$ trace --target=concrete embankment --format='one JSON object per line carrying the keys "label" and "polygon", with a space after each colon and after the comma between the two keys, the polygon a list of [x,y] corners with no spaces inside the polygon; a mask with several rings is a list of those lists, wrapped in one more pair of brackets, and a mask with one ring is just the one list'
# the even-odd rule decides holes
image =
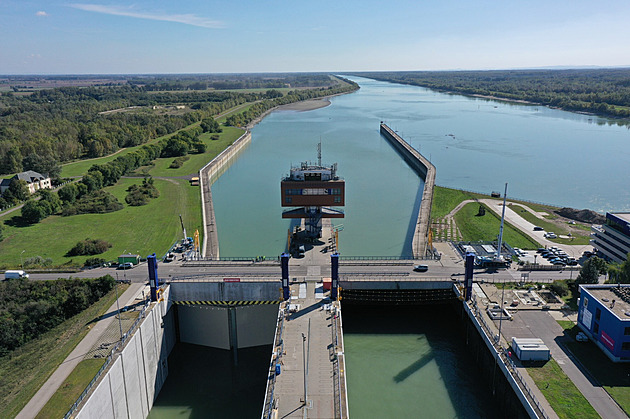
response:
{"label": "concrete embankment", "polygon": [[242,150],[251,143],[251,134],[248,129],[244,134],[201,169],[199,174],[202,203],[202,211],[204,230],[202,250],[202,257],[219,258],[219,245],[212,199],[211,188],[212,184],[224,173]]}
{"label": "concrete embankment", "polygon": [[428,247],[431,217],[431,210],[435,181],[436,169],[434,165],[385,124],[381,122],[380,127],[380,131],[390,142],[395,149],[400,153],[411,168],[415,170],[424,181],[424,188],[413,239],[412,248],[414,257],[419,258],[425,257],[427,253],[431,251]]}
{"label": "concrete embankment", "polygon": [[102,375],[96,388],[80,408],[76,418],[146,418],[168,374],[168,356],[176,341],[174,319],[169,309],[168,294],[167,290],[162,301],[157,303],[147,310],[145,317],[141,324],[112,363],[108,370]]}

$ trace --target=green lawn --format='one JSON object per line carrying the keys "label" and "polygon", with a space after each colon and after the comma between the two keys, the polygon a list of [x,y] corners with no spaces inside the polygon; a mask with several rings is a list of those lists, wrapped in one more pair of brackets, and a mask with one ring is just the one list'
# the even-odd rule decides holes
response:
{"label": "green lawn", "polygon": [[468,192],[459,190],[437,186],[435,186],[434,191],[431,213],[432,218],[436,219],[444,217],[460,203],[465,200],[474,198],[472,194]]}
{"label": "green lawn", "polygon": [[629,370],[626,364],[614,364],[592,341],[584,342],[579,342],[575,341],[575,335],[580,331],[579,327],[571,322],[562,322],[558,322],[565,330],[565,334],[572,339],[564,344],[567,348],[622,408],[626,413],[630,415],[630,379]]}
{"label": "green lawn", "polygon": [[57,392],[51,398],[37,415],[35,419],[43,419],[56,417],[59,418],[64,416],[72,406],[92,379],[103,365],[106,359],[102,358],[100,359],[87,359],[80,362],[62,384]]}
{"label": "green lawn", "polygon": [[[464,241],[491,241],[496,240],[500,229],[500,219],[487,206],[485,216],[477,216],[480,203],[467,203],[461,210],[456,213],[454,217],[458,227],[462,234]],[[535,249],[541,246],[539,244],[506,222],[504,223],[503,240],[511,246],[523,249]]]}
{"label": "green lawn", "polygon": [[[124,251],[140,254],[143,258],[154,252],[159,256],[163,255],[175,241],[181,239],[182,235],[179,214],[182,214],[187,231],[192,234],[198,228],[203,235],[200,191],[198,186],[191,186],[185,179],[155,180],[155,184],[160,192],[160,197],[152,200],[147,205],[136,207],[128,206],[124,201],[126,194],[126,188],[132,184],[141,182],[141,179],[121,179],[116,185],[104,189],[115,195],[124,206],[122,210],[106,214],[85,214],[66,217],[58,216],[51,216],[36,224],[24,227],[5,225],[3,230],[6,238],[0,244],[0,254],[2,254],[2,263],[12,266],[19,266],[22,249],[27,251],[23,253],[24,258],[39,256],[52,259],[55,266],[69,262],[83,264],[87,256],[69,258],[63,255],[78,242],[86,238],[105,240],[114,246],[99,256],[107,260],[113,260]],[[0,218],[0,221],[12,220],[13,214]]]}
{"label": "green lawn", "polygon": [[113,160],[122,155],[127,154],[138,149],[144,145],[154,143],[166,138],[169,138],[180,131],[189,129],[200,124],[200,122],[196,122],[181,129],[173,133],[152,139],[141,145],[132,147],[125,148],[115,154],[93,159],[81,160],[65,164],[62,166],[61,177],[75,177],[84,175],[93,164],[103,164]]}
{"label": "green lawn", "polygon": [[[27,343],[10,354],[0,359],[0,418],[6,418],[15,417],[61,363],[90,330],[92,321],[102,315],[115,302],[116,294],[113,290],[90,307],[34,340]],[[128,285],[119,286],[118,292],[122,293],[127,289]],[[86,386],[92,377],[85,382]]]}
{"label": "green lawn", "polygon": [[201,135],[200,138],[207,146],[206,152],[202,154],[189,154],[190,159],[185,162],[180,168],[174,169],[168,167],[173,162],[174,158],[159,158],[154,161],[154,165],[149,169],[148,173],[153,176],[158,177],[165,177],[184,176],[194,174],[198,174],[199,170],[242,135],[244,130],[233,127],[223,127],[223,131],[220,135],[219,140],[210,140],[212,134],[206,133]]}
{"label": "green lawn", "polygon": [[594,409],[560,367],[554,359],[550,359],[543,367],[531,367],[526,369],[555,412],[562,419],[567,418],[598,418],[600,417]]}
{"label": "green lawn", "polygon": [[[569,229],[561,227],[556,224],[540,218],[536,216],[521,206],[516,204],[509,204],[508,206],[524,219],[533,224],[541,227],[546,231],[551,231],[557,234],[566,235],[569,233]],[[589,243],[590,235],[590,228],[580,225],[581,230],[588,229],[585,233],[579,235],[573,232],[573,239],[549,239],[552,241],[563,244],[569,244],[580,245]]]}

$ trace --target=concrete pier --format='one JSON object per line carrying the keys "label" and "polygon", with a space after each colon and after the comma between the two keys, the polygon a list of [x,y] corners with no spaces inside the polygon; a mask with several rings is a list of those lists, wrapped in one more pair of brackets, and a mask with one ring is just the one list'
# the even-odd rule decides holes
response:
{"label": "concrete pier", "polygon": [[412,246],[413,254],[415,258],[421,258],[425,257],[426,253],[433,249],[428,249],[431,218],[431,209],[435,182],[436,168],[432,163],[416,150],[403,139],[393,130],[385,124],[381,122],[380,127],[381,133],[403,157],[408,164],[413,168],[424,181],[424,187],[420,209],[418,215]]}

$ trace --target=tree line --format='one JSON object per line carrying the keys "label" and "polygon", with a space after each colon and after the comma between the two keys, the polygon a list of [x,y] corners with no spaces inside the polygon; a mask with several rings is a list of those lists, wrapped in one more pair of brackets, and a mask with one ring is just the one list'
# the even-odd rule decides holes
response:
{"label": "tree line", "polygon": [[84,310],[112,290],[115,285],[115,281],[110,275],[94,279],[60,279],[53,281],[31,281],[24,279],[14,279],[3,281],[0,285],[0,356],[3,356],[58,325],[65,320]]}
{"label": "tree line", "polygon": [[582,69],[560,70],[504,70],[482,71],[449,71],[389,72],[375,72],[353,73],[356,75],[380,80],[425,87],[440,91],[460,93],[470,95],[491,96],[511,100],[521,100],[571,111],[586,112],[604,116],[626,118],[630,117],[630,68],[620,69]]}

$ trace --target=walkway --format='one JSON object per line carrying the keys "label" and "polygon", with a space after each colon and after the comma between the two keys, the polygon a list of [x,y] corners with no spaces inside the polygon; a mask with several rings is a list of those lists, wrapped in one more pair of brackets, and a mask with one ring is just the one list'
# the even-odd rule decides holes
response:
{"label": "walkway", "polygon": [[[115,315],[107,315],[117,311],[117,305],[115,302],[100,319],[92,327],[88,333],[49,378],[16,417],[16,419],[21,419],[34,418],[44,406],[78,364],[82,361],[87,353],[91,351],[94,346],[116,317]],[[139,294],[144,287],[144,284],[136,284],[131,285],[119,298],[120,308],[133,304]]]}
{"label": "walkway", "polygon": [[512,322],[503,322],[502,335],[510,342],[512,337],[533,338],[538,338],[542,339],[561,368],[602,418],[627,418],[626,414],[600,385],[596,383],[584,374],[581,366],[577,364],[572,354],[563,348],[562,343],[566,341],[562,327],[546,312],[538,311],[529,311],[525,312],[518,312],[514,317]]}

